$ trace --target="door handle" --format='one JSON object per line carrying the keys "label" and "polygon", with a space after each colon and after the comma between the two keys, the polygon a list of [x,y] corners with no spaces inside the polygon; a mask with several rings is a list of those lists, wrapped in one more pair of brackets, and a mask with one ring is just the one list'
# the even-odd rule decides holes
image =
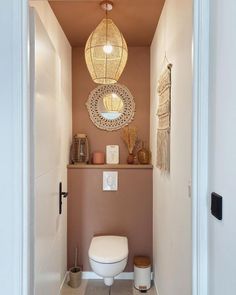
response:
{"label": "door handle", "polygon": [[62,189],[62,182],[60,182],[59,185],[59,213],[61,216],[62,212],[62,198],[66,198],[68,196],[68,192],[63,192]]}

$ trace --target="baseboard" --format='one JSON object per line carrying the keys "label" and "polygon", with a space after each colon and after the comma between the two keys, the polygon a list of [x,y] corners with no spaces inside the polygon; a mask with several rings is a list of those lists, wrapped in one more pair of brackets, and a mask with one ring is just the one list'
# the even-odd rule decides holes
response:
{"label": "baseboard", "polygon": [[60,286],[60,293],[62,289],[64,284],[66,284],[64,283],[68,281],[68,279],[69,271],[66,271],[65,275]]}
{"label": "baseboard", "polygon": [[157,295],[161,295],[160,294],[158,290],[157,284],[155,278],[153,280],[155,289],[157,294]]}
{"label": "baseboard", "polygon": [[[82,279],[104,279],[93,272],[87,271],[83,271],[82,274]],[[115,279],[120,280],[133,280],[133,272],[122,272],[122,273],[115,277]]]}
{"label": "baseboard", "polygon": [[120,280],[133,280],[134,278],[134,273],[132,272],[124,272],[120,273],[117,277],[116,275],[115,279]]}
{"label": "baseboard", "polygon": [[[117,280],[133,280],[134,278],[134,273],[132,272],[123,272],[114,278]],[[82,279],[88,279],[86,280],[93,279],[104,279],[93,272],[89,271],[83,271],[82,274]],[[151,279],[153,279],[153,273],[151,273]]]}

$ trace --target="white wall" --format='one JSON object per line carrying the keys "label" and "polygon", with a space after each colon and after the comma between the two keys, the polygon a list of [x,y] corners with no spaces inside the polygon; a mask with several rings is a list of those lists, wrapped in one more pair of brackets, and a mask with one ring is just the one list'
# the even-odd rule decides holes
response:
{"label": "white wall", "polygon": [[209,210],[209,295],[217,295],[221,294],[228,295],[236,294],[236,280],[235,276],[236,272],[236,202],[236,183],[235,179],[236,175],[236,138],[235,134],[236,120],[235,70],[236,66],[236,39],[234,29],[236,26],[236,4],[235,0],[211,0],[210,47],[210,102],[209,106],[210,116],[210,147],[209,154],[210,158],[209,173],[209,186],[210,192],[214,191],[223,196],[223,220],[219,221],[211,215]]}
{"label": "white wall", "polygon": [[[151,146],[154,169],[153,179],[154,187],[154,265],[155,283],[158,289],[159,295],[187,295],[191,294],[191,200],[188,193],[189,189],[188,186],[191,179],[191,132],[192,102],[192,66],[191,57],[192,35],[192,1],[188,0],[166,0],[162,13],[151,47]],[[162,175],[156,167],[157,116],[156,115],[158,103],[157,87],[159,78],[164,66],[165,51],[169,61],[173,64],[172,71],[172,88],[171,141],[170,160],[171,167],[170,175]]]}
{"label": "white wall", "polygon": [[48,294],[57,295],[61,284],[67,269],[67,201],[63,198],[63,214],[59,216],[58,209],[58,194],[59,182],[62,181],[63,185],[63,190],[67,191],[67,165],[69,161],[69,150],[71,141],[72,127],[72,100],[71,59],[71,47],[62,30],[47,1],[32,1],[30,6],[34,6],[37,12],[35,19],[36,32],[35,39],[35,92],[34,113],[35,129],[34,133],[35,139],[35,251],[35,295],[41,295]]}

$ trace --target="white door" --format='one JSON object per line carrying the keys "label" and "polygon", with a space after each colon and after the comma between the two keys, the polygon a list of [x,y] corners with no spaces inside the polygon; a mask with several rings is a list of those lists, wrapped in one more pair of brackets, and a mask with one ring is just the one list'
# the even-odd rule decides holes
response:
{"label": "white door", "polygon": [[58,295],[63,276],[66,267],[64,259],[66,252],[66,199],[63,200],[63,210],[61,216],[59,213],[59,183],[62,181],[65,190],[66,188],[65,169],[67,164],[62,156],[62,134],[63,114],[61,96],[61,64],[60,59],[38,15],[32,9],[31,20],[31,87],[33,87],[33,106],[34,138],[34,167],[35,215],[35,242],[34,281],[35,295]]}

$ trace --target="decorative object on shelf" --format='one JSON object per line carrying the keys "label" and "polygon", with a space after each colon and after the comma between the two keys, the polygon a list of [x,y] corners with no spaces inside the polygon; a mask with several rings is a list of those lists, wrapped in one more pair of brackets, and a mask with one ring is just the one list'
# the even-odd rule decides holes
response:
{"label": "decorative object on shelf", "polygon": [[135,157],[133,153],[129,153],[128,157],[127,158],[127,164],[134,164],[135,162]]}
{"label": "decorative object on shelf", "polygon": [[[137,156],[138,151],[142,148],[142,142],[138,137],[137,139],[132,153],[133,157],[133,159],[132,161],[134,162],[131,164],[135,165],[139,165],[140,164],[138,160],[138,154]],[[128,157],[130,158],[132,159],[132,157]]]}
{"label": "decorative object on shelf", "polygon": [[87,164],[89,161],[89,148],[88,139],[86,135],[84,134],[76,134],[73,138],[73,140],[70,151],[70,163],[75,164]]}
{"label": "decorative object on shelf", "polygon": [[150,151],[145,147],[145,143],[143,141],[142,144],[142,148],[138,151],[137,156],[138,154],[138,160],[140,164],[149,164],[150,160]]}
{"label": "decorative object on shelf", "polygon": [[119,146],[117,145],[107,145],[106,148],[106,164],[119,164]]}
{"label": "decorative object on shelf", "polygon": [[127,126],[123,128],[122,138],[126,145],[128,149],[129,154],[127,158],[127,163],[130,164],[134,164],[134,156],[133,151],[136,144],[137,138],[137,132],[136,127],[131,127]]}
{"label": "decorative object on shelf", "polygon": [[105,162],[105,156],[104,152],[100,151],[96,151],[94,152],[93,153],[93,164],[100,165],[104,164]]}
{"label": "decorative object on shelf", "polygon": [[113,1],[101,1],[100,6],[106,11],[106,16],[91,34],[88,39],[86,43],[85,50],[85,58],[88,69],[92,79],[95,83],[102,84],[112,84],[117,82],[123,71],[125,67],[127,61],[128,55],[128,50],[126,42],[122,34],[112,20],[107,17],[108,12],[113,9]]}
{"label": "decorative object on shelf", "polygon": [[157,114],[158,118],[157,143],[157,166],[161,171],[166,172],[170,172],[170,140],[171,118],[171,71],[172,65],[168,64],[166,68],[160,77],[158,85],[159,103]]}
{"label": "decorative object on shelf", "polygon": [[[125,86],[117,83],[115,84],[105,85],[101,85],[97,87],[90,93],[86,104],[89,114],[90,118],[94,125],[100,129],[108,131],[112,131],[117,130],[129,124],[133,120],[135,113],[135,104],[134,99],[128,88]],[[117,97],[122,101],[119,105],[117,110],[107,110],[104,104],[104,97],[108,108],[109,103],[107,98],[109,95],[113,95]],[[122,108],[120,107],[122,104]]]}

